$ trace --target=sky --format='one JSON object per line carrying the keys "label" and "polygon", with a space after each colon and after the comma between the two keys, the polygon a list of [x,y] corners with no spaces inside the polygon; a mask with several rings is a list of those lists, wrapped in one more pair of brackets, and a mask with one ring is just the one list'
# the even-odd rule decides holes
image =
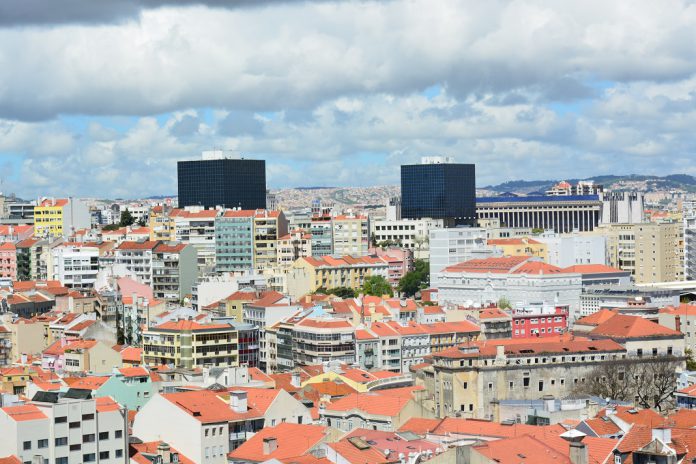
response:
{"label": "sky", "polygon": [[578,178],[607,174],[696,174],[696,3],[692,1],[544,1],[384,0],[378,1],[206,0],[61,0],[2,0],[0,12],[0,190],[27,198],[63,195],[108,198],[176,194],[176,160],[198,159],[202,150],[220,149],[249,158],[266,159],[268,188],[304,186],[361,186],[399,184],[399,165],[418,162],[421,156],[443,155],[476,165],[478,186],[513,180]]}

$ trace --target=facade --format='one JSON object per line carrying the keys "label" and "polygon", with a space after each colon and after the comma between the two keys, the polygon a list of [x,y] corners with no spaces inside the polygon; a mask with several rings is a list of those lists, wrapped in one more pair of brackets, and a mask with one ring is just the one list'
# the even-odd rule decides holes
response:
{"label": "facade", "polygon": [[643,192],[600,192],[599,196],[602,203],[602,211],[601,222],[604,224],[622,224],[626,223],[635,224],[645,222],[645,217],[644,212],[645,208]]}
{"label": "facade", "polygon": [[177,209],[172,211],[170,215],[173,221],[174,231],[174,240],[182,243],[189,244],[197,250],[197,258],[198,272],[202,275],[212,272],[215,268],[215,250],[216,246],[215,223],[217,217],[221,213],[217,210],[207,210],[200,207],[188,207],[185,209]]}
{"label": "facade", "polygon": [[545,230],[552,230],[557,233],[567,233],[575,231],[591,231],[600,223],[602,215],[602,202],[597,195],[570,196],[561,195],[557,196],[499,197],[476,198],[477,217],[482,220],[499,219],[501,227],[524,228],[529,228]]}
{"label": "facade", "polygon": [[469,306],[476,303],[485,306],[496,303],[502,298],[507,299],[512,305],[549,304],[569,305],[571,318],[577,318],[580,307],[580,296],[582,288],[582,278],[580,274],[564,270],[527,257],[499,257],[479,260],[472,260],[446,268],[438,274],[437,281],[431,283],[439,289],[438,300],[441,304],[449,304]]}
{"label": "facade", "polygon": [[535,239],[527,237],[521,238],[514,238],[488,239],[487,244],[488,246],[499,249],[502,253],[503,256],[527,256],[539,258],[543,261],[548,262],[548,250],[546,244]]}
{"label": "facade", "polygon": [[84,202],[73,198],[65,199],[46,198],[40,201],[34,208],[34,233],[35,237],[40,238],[71,236],[77,230],[91,227],[91,216],[88,208]]}
{"label": "facade", "polygon": [[679,281],[684,278],[684,242],[683,231],[681,223],[640,223],[636,224],[619,224],[603,225],[593,233],[604,235],[607,241],[607,265],[630,272],[634,280],[638,284]]}
{"label": "facade", "polygon": [[444,219],[449,223],[475,225],[476,219],[475,176],[475,166],[471,164],[461,164],[453,163],[451,159],[435,157],[427,159],[423,158],[420,165],[401,165],[401,217],[408,219],[420,219],[425,218]]}
{"label": "facade", "polygon": [[444,268],[466,261],[477,258],[484,258],[496,255],[496,252],[487,246],[487,237],[486,230],[482,228],[471,228],[463,227],[461,228],[451,228],[431,230],[429,236],[430,273],[431,277],[431,282],[434,281],[434,275],[440,272]]}
{"label": "facade", "polygon": [[191,294],[193,286],[197,278],[196,266],[198,250],[194,246],[181,243],[158,243],[153,250],[152,259],[152,283],[153,295],[155,299],[171,302],[181,302],[186,296]]}
{"label": "facade", "polygon": [[547,248],[547,262],[552,265],[565,268],[577,264],[607,264],[607,256],[606,237],[598,234],[585,234],[577,232],[572,232],[568,234],[545,233],[539,236],[535,237],[536,240],[545,244]]}
{"label": "facade", "polygon": [[126,411],[109,397],[94,399],[70,399],[67,394],[61,398],[55,393],[51,394],[37,394],[33,401],[22,405],[0,408],[0,428],[3,432],[3,438],[0,442],[0,455],[5,456],[13,455],[18,457],[21,462],[35,462],[65,464],[76,462],[94,462],[108,464],[120,464],[126,462],[128,451],[128,436]]}
{"label": "facade", "polygon": [[381,258],[365,256],[358,258],[347,256],[336,258],[326,256],[322,258],[301,258],[296,261],[288,273],[288,290],[291,296],[298,298],[304,295],[315,291],[320,288],[329,289],[340,287],[345,287],[357,290],[363,287],[365,278],[371,275],[380,275],[388,279],[388,263]]}
{"label": "facade", "polygon": [[13,280],[17,280],[17,249],[14,243],[10,242],[5,242],[0,244],[0,278]]}
{"label": "facade", "polygon": [[302,257],[312,257],[312,235],[300,229],[292,231],[288,234],[279,237],[277,245],[277,267],[281,269],[288,269],[298,259]]}
{"label": "facade", "polygon": [[444,228],[444,219],[434,219],[424,218],[422,219],[388,219],[372,221],[371,224],[372,229],[371,234],[371,240],[379,246],[383,244],[398,246],[412,250],[416,259],[429,259],[429,235],[431,230]]}
{"label": "facade", "polygon": [[642,287],[638,288],[630,286],[594,286],[596,287],[584,288],[580,296],[580,316],[588,316],[604,308],[618,308],[639,307],[647,309],[652,309],[654,313],[660,308],[670,306],[679,306],[680,294],[678,290]]}
{"label": "facade", "polygon": [[311,256],[318,257],[333,255],[333,226],[330,218],[316,217],[318,218],[312,218],[309,225],[309,231],[312,237],[312,252]]}
{"label": "facade", "polygon": [[355,329],[348,321],[338,319],[306,318],[294,325],[292,332],[292,342],[295,365],[316,365],[325,362],[336,361],[348,364],[352,363],[356,360],[354,333]]}
{"label": "facade", "polygon": [[265,161],[261,160],[255,160],[223,158],[222,152],[211,154],[203,153],[203,160],[187,161],[181,161],[177,162],[178,182],[178,204],[180,208],[188,206],[201,206],[207,208],[214,208],[219,205],[224,208],[259,209],[266,209],[266,184]]}
{"label": "facade", "polygon": [[95,282],[99,271],[99,264],[100,250],[98,244],[72,243],[66,243],[52,249],[53,261],[52,278],[61,282],[61,284],[69,288],[81,289],[85,290],[93,288]]}
{"label": "facade", "polygon": [[17,257],[17,280],[44,280],[47,278],[45,264],[41,260],[41,254],[46,243],[45,241],[29,238],[16,243]]}
{"label": "facade", "polygon": [[512,322],[512,338],[551,337],[557,336],[568,331],[568,317],[569,315],[568,306],[554,305],[529,305],[515,308],[511,310]]}
{"label": "facade", "polygon": [[332,218],[332,251],[335,256],[349,256],[358,257],[367,255],[370,244],[370,225],[368,216],[349,214],[347,215],[336,216]]}
{"label": "facade", "polygon": [[239,365],[238,340],[238,332],[234,325],[228,323],[214,324],[200,324],[194,321],[181,320],[166,322],[158,326],[149,328],[143,332],[143,363],[147,365],[154,365],[171,364],[178,367],[189,368],[206,366],[234,367]]}

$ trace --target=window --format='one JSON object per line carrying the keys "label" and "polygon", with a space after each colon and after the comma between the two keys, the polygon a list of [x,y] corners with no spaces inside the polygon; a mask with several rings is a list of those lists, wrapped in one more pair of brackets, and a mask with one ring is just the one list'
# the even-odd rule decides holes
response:
{"label": "window", "polygon": [[67,437],[58,437],[56,438],[55,439],[55,446],[63,446],[67,445],[68,439]]}
{"label": "window", "polygon": [[38,446],[38,448],[47,448],[48,446],[48,439],[40,439],[37,444]]}
{"label": "window", "polygon": [[109,451],[103,451],[99,453],[99,459],[102,460],[108,460],[110,456],[108,455],[110,455]]}
{"label": "window", "polygon": [[525,387],[529,387],[530,381],[529,377],[524,377],[523,380],[523,386]]}
{"label": "window", "polygon": [[539,381],[538,384],[538,389],[540,392],[543,391],[544,387],[544,383],[543,381]]}
{"label": "window", "polygon": [[96,457],[95,453],[89,453],[83,455],[83,462],[94,462],[96,461]]}
{"label": "window", "polygon": [[74,445],[70,445],[70,451],[77,451],[81,450],[81,444],[72,444]]}
{"label": "window", "polygon": [[55,463],[56,464],[68,464],[68,458],[66,457],[59,457],[61,458],[56,458]]}
{"label": "window", "polygon": [[69,428],[72,429],[79,428],[80,426],[80,422],[70,422],[69,424]]}
{"label": "window", "polygon": [[23,450],[31,450],[31,441],[24,441],[23,444]]}
{"label": "window", "polygon": [[106,432],[100,432],[99,435],[99,440],[108,440],[109,438],[109,433],[108,431]]}
{"label": "window", "polygon": [[115,433],[115,438],[117,439],[122,438],[123,431],[121,430],[116,430]]}
{"label": "window", "polygon": [[85,421],[90,420],[94,420],[94,414],[83,414],[82,416],[82,420]]}
{"label": "window", "polygon": [[65,416],[54,417],[54,423],[57,424],[62,423],[66,423],[67,421],[67,417]]}
{"label": "window", "polygon": [[90,443],[95,441],[95,434],[85,434],[82,439],[83,443]]}
{"label": "window", "polygon": [[123,453],[123,450],[119,449],[117,450],[115,450],[115,457],[118,458],[122,457]]}

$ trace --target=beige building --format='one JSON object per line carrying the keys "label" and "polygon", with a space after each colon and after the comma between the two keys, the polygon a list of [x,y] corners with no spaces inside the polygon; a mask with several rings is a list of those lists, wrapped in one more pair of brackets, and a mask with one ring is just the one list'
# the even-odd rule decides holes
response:
{"label": "beige building", "polygon": [[288,292],[292,297],[297,298],[322,288],[327,290],[338,287],[345,287],[357,290],[362,288],[366,277],[372,275],[380,275],[387,278],[389,264],[381,258],[365,256],[357,258],[346,256],[339,258],[334,258],[330,256],[325,256],[321,258],[308,257],[298,259],[293,265],[288,274]]}
{"label": "beige building", "polygon": [[301,229],[297,229],[279,238],[277,245],[277,265],[279,269],[288,270],[297,259],[303,257],[308,257],[312,256],[312,236]]}
{"label": "beige building", "polygon": [[640,223],[636,224],[615,224],[601,225],[591,233],[603,235],[607,238],[607,265],[631,272],[637,284],[645,283],[666,282],[683,280],[684,276],[683,256],[684,247],[683,230],[680,223]]}
{"label": "beige building", "polygon": [[541,258],[544,262],[548,262],[548,252],[546,244],[528,237],[523,237],[519,238],[508,238],[488,239],[487,245],[501,250],[503,256],[527,256]]}
{"label": "beige building", "polygon": [[10,333],[11,355],[11,360],[18,360],[22,354],[31,355],[39,354],[45,347],[46,340],[45,335],[45,325],[41,323],[21,319],[14,323],[6,323],[5,326]]}
{"label": "beige building", "polygon": [[365,216],[350,214],[346,215],[336,216],[332,218],[333,245],[333,251],[334,255],[341,256],[345,255],[357,257],[367,255],[370,243],[370,235],[369,218]]}

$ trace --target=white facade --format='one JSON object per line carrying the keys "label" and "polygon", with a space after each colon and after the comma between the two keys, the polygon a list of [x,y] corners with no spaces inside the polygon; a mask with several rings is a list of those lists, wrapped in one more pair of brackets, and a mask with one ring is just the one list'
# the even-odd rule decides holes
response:
{"label": "white facade", "polygon": [[684,251],[684,280],[696,280],[696,200],[687,201],[683,201]]}
{"label": "white facade", "polygon": [[153,248],[128,248],[120,249],[118,248],[114,250],[115,263],[123,265],[135,274],[140,283],[148,285],[152,285],[152,278]]}
{"label": "white facade", "polygon": [[423,219],[403,219],[399,220],[389,219],[373,221],[371,225],[371,235],[378,244],[382,242],[389,241],[400,244],[399,246],[413,250],[415,259],[429,259],[429,234],[431,230],[440,229],[444,228],[444,219],[437,219],[425,218]]}
{"label": "white facade", "polygon": [[435,285],[438,289],[438,302],[443,305],[449,304],[470,306],[474,304],[485,305],[498,302],[502,298],[506,298],[513,305],[528,305],[540,303],[553,304],[555,303],[569,305],[570,315],[573,319],[578,318],[580,307],[580,297],[582,286],[581,274],[571,273],[537,274],[511,273],[455,272],[441,272]]}
{"label": "white facade", "polygon": [[588,235],[576,232],[567,234],[560,234],[549,232],[533,238],[547,245],[547,263],[563,268],[579,264],[607,264],[606,237],[601,235]]}
{"label": "white facade", "polygon": [[96,280],[99,269],[99,249],[96,247],[70,245],[66,246],[57,246],[51,250],[52,256],[52,274],[54,279],[60,281],[64,286],[72,288],[92,288]]}
{"label": "white facade", "polygon": [[[128,441],[125,412],[115,403],[109,397],[97,400],[61,399],[56,403],[32,402],[26,405],[0,409],[0,428],[2,435],[0,442],[0,456],[17,455],[21,462],[31,462],[35,456],[41,456],[41,462],[46,462],[59,464],[86,463],[92,462],[108,464],[125,463],[128,455]],[[37,418],[33,420],[16,419],[23,414],[14,414],[18,407]],[[102,407],[106,402],[110,405]]]}
{"label": "white facade", "polygon": [[429,237],[430,270],[431,282],[433,282],[435,275],[445,268],[449,266],[473,259],[486,258],[500,253],[487,246],[487,233],[485,229],[481,228],[477,228],[461,227],[462,228],[451,228],[430,230]]}
{"label": "white facade", "polygon": [[644,212],[645,208],[643,192],[600,192],[599,197],[602,202],[601,219],[601,224],[633,224],[645,222],[645,217]]}

